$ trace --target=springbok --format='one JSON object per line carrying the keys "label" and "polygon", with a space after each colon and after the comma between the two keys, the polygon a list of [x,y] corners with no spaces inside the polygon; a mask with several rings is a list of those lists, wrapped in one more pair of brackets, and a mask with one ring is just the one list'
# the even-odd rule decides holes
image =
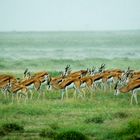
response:
{"label": "springbok", "polygon": [[7,86],[8,88],[8,86],[17,82],[16,78],[13,76],[8,75],[4,75],[2,79],[2,75],[0,81],[0,88],[3,92],[5,96],[5,98],[8,94]]}
{"label": "springbok", "polygon": [[50,80],[48,81],[51,81],[51,84],[49,84],[49,87],[51,87],[51,85],[55,85],[59,84],[65,80],[63,79],[75,79],[76,78],[85,76],[88,72],[87,70],[82,70],[78,71],[75,72],[71,73],[70,73],[66,76],[62,76],[64,75],[57,77],[51,77],[49,74],[49,78]]}
{"label": "springbok", "polygon": [[120,78],[122,74],[123,73],[117,70],[112,70],[110,71],[104,71],[101,73],[93,74],[95,75],[88,77],[92,79],[93,84],[96,89],[97,87],[97,85],[100,84],[101,84],[101,85],[104,89],[105,91],[106,89],[106,88],[105,84],[109,84],[110,90],[111,88],[111,84],[116,82],[113,81],[120,79]]}
{"label": "springbok", "polygon": [[134,80],[140,79],[140,72],[138,71],[139,72],[134,72],[134,70],[130,70],[126,72],[123,76],[122,81],[125,81],[123,82],[127,83]]}
{"label": "springbok", "polygon": [[21,98],[21,95],[24,95],[25,97],[25,102],[28,98],[28,95],[27,94],[28,90],[26,86],[21,84],[15,83],[17,84],[12,85],[8,85],[7,89],[6,90],[10,93],[12,93],[12,103],[14,99],[14,96],[18,97],[17,98],[18,103],[19,101],[19,95]]}
{"label": "springbok", "polygon": [[15,77],[10,75],[0,75],[0,82],[6,81],[10,79],[10,80],[15,81],[16,81]]}
{"label": "springbok", "polygon": [[140,80],[135,80],[128,83],[128,84],[119,88],[119,84],[118,86],[119,82],[117,82],[114,88],[115,90],[115,94],[113,95],[117,95],[121,92],[124,93],[132,92],[131,101],[131,105],[133,102],[133,97],[135,100],[136,104],[138,104],[137,96],[137,92],[140,91]]}
{"label": "springbok", "polygon": [[51,86],[53,89],[61,90],[61,99],[63,100],[65,92],[67,97],[68,97],[68,91],[67,93],[68,89],[74,89],[75,94],[78,93],[79,93],[79,96],[80,94],[82,98],[82,94],[80,90],[80,83],[78,79],[81,77],[79,76],[80,77],[75,76],[77,77],[71,77],[65,78],[59,83],[54,82],[49,76],[48,74],[48,82]]}
{"label": "springbok", "polygon": [[34,76],[30,77],[32,78],[26,79],[24,80],[19,83],[19,85],[21,85],[26,86],[29,91],[31,94],[31,98],[32,100],[32,95],[33,95],[31,91],[32,88],[33,90],[33,87],[36,91],[40,91],[39,90],[43,84],[46,84],[46,78],[48,74],[47,72],[37,72],[39,73],[35,73]]}
{"label": "springbok", "polygon": [[39,90],[42,85],[46,80],[47,79],[45,79],[48,74],[47,72],[40,72],[38,73],[37,73],[33,76],[31,78],[22,80],[23,81],[16,82],[13,84],[11,84],[11,86],[10,91],[8,88],[8,92],[9,90],[12,94],[13,92],[13,95],[17,95],[17,99],[18,99],[18,95],[24,95],[26,100],[27,98],[28,100],[28,92],[27,94],[28,90],[31,94],[31,98],[32,98],[33,92],[31,92],[31,88],[32,90],[33,88],[37,91],[39,91]]}

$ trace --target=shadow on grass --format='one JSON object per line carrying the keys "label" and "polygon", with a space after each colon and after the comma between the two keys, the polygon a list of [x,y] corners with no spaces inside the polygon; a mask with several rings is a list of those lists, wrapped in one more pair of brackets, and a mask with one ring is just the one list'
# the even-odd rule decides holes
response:
{"label": "shadow on grass", "polygon": [[104,122],[104,118],[101,116],[94,116],[96,117],[88,118],[85,120],[85,123],[90,124],[88,123],[93,123],[100,124]]}
{"label": "shadow on grass", "polygon": [[21,132],[19,133],[24,132],[24,127],[16,123],[5,123],[7,124],[3,124],[0,128],[0,136],[4,136],[8,134],[8,133],[15,132]]}

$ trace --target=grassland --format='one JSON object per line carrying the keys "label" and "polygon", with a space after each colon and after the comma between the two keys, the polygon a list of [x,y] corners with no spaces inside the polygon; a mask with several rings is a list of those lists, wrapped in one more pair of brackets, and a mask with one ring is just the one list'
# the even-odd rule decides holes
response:
{"label": "grassland", "polygon": [[[11,102],[11,98],[7,99],[0,93],[0,139],[6,140],[10,139],[26,139],[30,140],[49,139],[55,139],[55,135],[68,131],[78,131],[85,135],[88,139],[95,140],[128,140],[140,138],[140,105],[130,105],[130,93],[126,94],[121,94],[117,97],[113,95],[114,91],[110,91],[104,92],[101,90],[95,92],[91,98],[88,92],[85,99],[78,98],[74,100],[73,95],[73,91],[69,91],[69,99],[60,100],[60,91],[46,91],[44,88],[45,94],[44,98],[37,99],[37,93],[35,93],[34,98],[25,103],[24,100],[19,103],[15,101],[14,103]],[[96,65],[97,69],[102,63],[106,63],[106,69],[121,68],[119,69],[126,70],[128,66],[136,70],[140,70],[140,39],[140,31],[130,31],[128,32],[99,32],[91,33],[93,32],[83,33],[85,32],[68,33],[60,32],[50,33],[0,33],[0,73],[9,73],[21,78],[25,69],[28,68],[32,73],[45,70],[52,74],[54,76],[58,75],[58,72],[63,70],[67,64],[70,64],[73,71],[83,69],[91,68]],[[140,103],[140,97],[138,94],[138,99]]]}
{"label": "grassland", "polygon": [[[22,101],[19,103],[16,102],[11,104],[11,100],[6,99],[5,100],[1,94],[0,100],[1,98],[0,107],[0,125],[11,123],[15,123],[24,127],[24,132],[11,132],[5,136],[1,136],[1,139],[51,139],[49,133],[54,132],[59,133],[72,130],[78,131],[84,134],[90,139],[96,139],[101,140],[108,139],[112,140],[123,139],[127,139],[127,137],[133,137],[132,134],[128,133],[125,134],[124,132],[128,127],[129,122],[133,121],[133,123],[138,122],[140,126],[140,113],[139,115],[140,109],[140,105],[130,105],[130,94],[123,94],[117,97],[113,96],[113,91],[104,93],[103,91],[99,91],[95,93],[91,99],[87,94],[85,99],[74,99],[71,90],[69,93],[69,98],[62,101],[60,99],[60,92],[46,92],[45,98],[40,98],[39,101],[35,95],[34,99],[27,102]],[[45,129],[47,133],[44,138],[39,135]],[[131,128],[137,130],[137,127],[138,126],[134,126],[135,128]],[[122,137],[118,134],[122,133]],[[136,136],[139,137],[138,133]]]}

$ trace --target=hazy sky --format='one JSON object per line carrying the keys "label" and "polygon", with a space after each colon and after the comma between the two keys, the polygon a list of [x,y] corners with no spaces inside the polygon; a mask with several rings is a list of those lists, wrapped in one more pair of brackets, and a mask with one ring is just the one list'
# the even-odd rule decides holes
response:
{"label": "hazy sky", "polygon": [[0,31],[18,31],[35,30],[39,31],[53,30],[119,30],[126,29],[124,30],[131,29],[140,29],[140,0],[0,0]]}

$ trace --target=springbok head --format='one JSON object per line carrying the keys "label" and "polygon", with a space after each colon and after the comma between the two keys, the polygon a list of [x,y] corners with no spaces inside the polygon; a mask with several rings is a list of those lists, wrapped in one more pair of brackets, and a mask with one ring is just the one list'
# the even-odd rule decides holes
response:
{"label": "springbok head", "polygon": [[49,75],[45,75],[44,79],[47,84],[50,84],[51,80],[51,75],[47,74]]}
{"label": "springbok head", "polygon": [[130,69],[130,65],[127,70],[123,73],[122,78],[121,77],[122,82],[128,83],[130,77],[131,78],[133,75],[134,70]]}
{"label": "springbok head", "polygon": [[68,71],[70,68],[71,70],[70,65],[67,65],[65,68],[65,71]]}
{"label": "springbok head", "polygon": [[28,78],[27,79],[31,78],[31,74],[29,70],[28,69],[27,67],[24,72],[24,78]]}
{"label": "springbok head", "polygon": [[99,69],[99,73],[103,72],[103,71],[105,68],[105,64],[104,63],[102,64],[101,65]]}
{"label": "springbok head", "polygon": [[66,75],[70,74],[71,70],[70,65],[67,65],[65,68],[64,76],[68,76]]}
{"label": "springbok head", "polygon": [[130,74],[134,72],[134,70],[130,69],[130,66],[129,66],[126,72],[128,74]]}

